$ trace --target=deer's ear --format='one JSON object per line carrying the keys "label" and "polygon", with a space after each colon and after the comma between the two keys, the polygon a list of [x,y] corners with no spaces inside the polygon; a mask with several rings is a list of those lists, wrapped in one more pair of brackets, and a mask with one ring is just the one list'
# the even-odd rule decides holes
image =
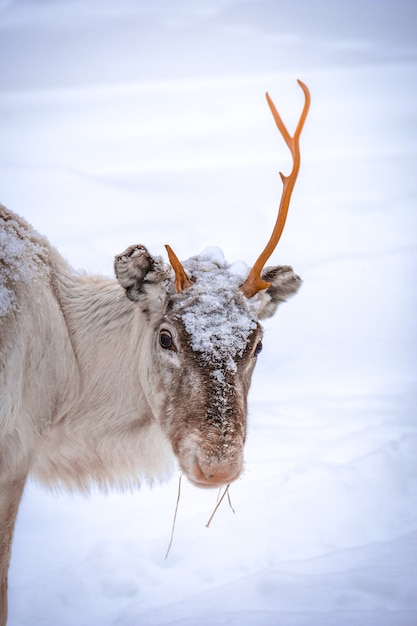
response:
{"label": "deer's ear", "polygon": [[276,266],[274,267],[268,267],[264,269],[261,275],[262,279],[272,284],[263,293],[262,303],[259,312],[259,319],[265,319],[274,315],[279,304],[285,301],[297,292],[302,282],[301,278],[295,274],[292,268],[288,266]]}
{"label": "deer's ear", "polygon": [[128,298],[137,302],[149,298],[154,299],[160,296],[162,283],[169,283],[170,268],[164,264],[162,258],[158,257],[152,257],[144,245],[134,245],[115,257],[114,266],[115,275],[120,284],[126,291]]}

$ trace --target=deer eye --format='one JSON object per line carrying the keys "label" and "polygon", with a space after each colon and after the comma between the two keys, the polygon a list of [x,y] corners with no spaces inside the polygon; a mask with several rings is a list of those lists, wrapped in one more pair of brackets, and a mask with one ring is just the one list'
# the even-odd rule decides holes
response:
{"label": "deer eye", "polygon": [[161,330],[159,336],[159,340],[160,346],[164,349],[171,350],[175,350],[174,342],[171,333],[167,330]]}
{"label": "deer eye", "polygon": [[262,350],[263,346],[261,341],[259,341],[256,346],[254,351],[253,356],[256,357],[259,355]]}

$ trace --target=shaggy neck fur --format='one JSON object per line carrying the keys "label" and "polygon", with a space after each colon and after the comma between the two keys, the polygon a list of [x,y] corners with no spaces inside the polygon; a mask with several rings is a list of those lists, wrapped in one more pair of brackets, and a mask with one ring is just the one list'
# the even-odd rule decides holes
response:
{"label": "shaggy neck fur", "polygon": [[[44,482],[50,483],[49,476],[54,476],[54,485],[87,490],[95,483],[103,490],[115,485],[122,488],[138,485],[142,481],[164,480],[171,471],[173,456],[171,448],[145,398],[139,372],[139,354],[141,342],[146,327],[139,307],[130,301],[116,281],[95,277],[76,275],[63,266],[60,257],[55,253],[54,265],[58,265],[52,276],[54,291],[64,318],[75,369],[71,376],[77,379],[77,392],[70,407],[63,411],[52,424],[48,434],[42,442],[32,471]],[[74,379],[68,383],[74,386]]]}

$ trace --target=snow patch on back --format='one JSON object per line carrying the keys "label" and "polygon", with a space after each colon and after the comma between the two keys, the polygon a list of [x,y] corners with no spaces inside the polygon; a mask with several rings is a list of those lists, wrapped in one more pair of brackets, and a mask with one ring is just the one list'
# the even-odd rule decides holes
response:
{"label": "snow patch on back", "polygon": [[249,268],[241,262],[230,265],[226,262],[222,251],[218,248],[206,248],[200,255],[190,259],[182,264],[195,283],[178,300],[174,307],[180,310],[185,329],[190,336],[192,349],[200,354],[209,365],[226,367],[229,371],[236,372],[238,358],[241,357],[248,343],[248,338],[257,325],[258,298],[247,299],[241,292],[239,288],[246,278]]}
{"label": "snow patch on back", "polygon": [[20,218],[0,207],[0,317],[5,315],[18,308],[16,293],[17,284],[21,282],[28,283],[33,282],[40,273],[44,271],[45,248],[35,241],[40,239],[39,235],[33,230]]}

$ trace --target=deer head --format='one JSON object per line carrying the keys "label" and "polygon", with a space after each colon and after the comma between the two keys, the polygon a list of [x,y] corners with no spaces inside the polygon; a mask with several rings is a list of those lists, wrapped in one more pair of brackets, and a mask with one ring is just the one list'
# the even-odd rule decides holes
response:
{"label": "deer head", "polygon": [[147,352],[148,358],[143,360],[140,376],[149,405],[168,437],[181,467],[191,481],[200,486],[217,486],[229,483],[240,475],[243,465],[243,448],[246,435],[247,395],[254,366],[262,347],[262,329],[259,321],[273,315],[278,305],[296,292],[301,284],[300,279],[289,266],[264,267],[278,243],[284,227],[291,196],[300,166],[299,138],[309,109],[310,97],[308,88],[298,80],[305,97],[305,104],[293,137],[289,134],[268,94],[267,101],[277,125],[293,156],[293,169],[289,176],[281,175],[283,191],[275,227],[268,243],[246,276],[226,263],[221,253],[212,249],[181,263],[170,246],[166,246],[171,266],[166,265],[161,258],[152,257],[143,246],[133,246],[114,259],[116,276],[128,295],[148,318]]}

